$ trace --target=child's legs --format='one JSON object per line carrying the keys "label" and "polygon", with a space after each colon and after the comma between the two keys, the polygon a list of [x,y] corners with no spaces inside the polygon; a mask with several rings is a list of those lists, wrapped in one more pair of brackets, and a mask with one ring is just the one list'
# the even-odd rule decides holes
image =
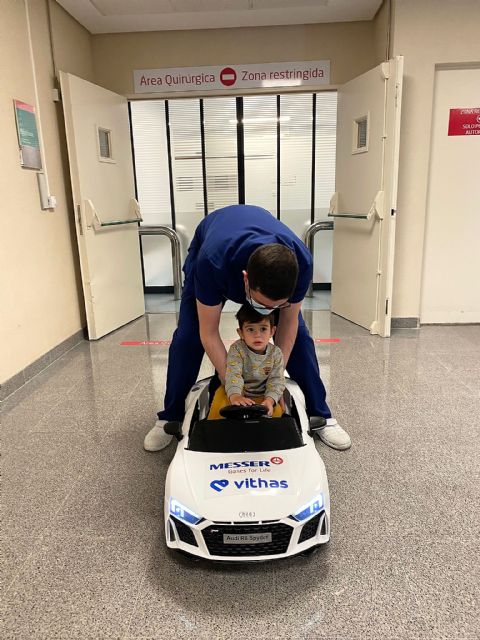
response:
{"label": "child's legs", "polygon": [[224,386],[220,386],[216,391],[212,401],[207,420],[214,420],[223,419],[223,416],[220,415],[220,410],[230,404],[229,400],[226,394]]}

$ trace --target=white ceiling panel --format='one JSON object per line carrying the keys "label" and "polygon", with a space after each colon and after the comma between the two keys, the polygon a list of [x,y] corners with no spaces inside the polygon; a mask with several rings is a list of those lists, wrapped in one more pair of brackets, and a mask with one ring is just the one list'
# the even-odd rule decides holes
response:
{"label": "white ceiling panel", "polygon": [[[140,15],[145,15],[166,13],[170,13],[174,11],[171,0],[89,0],[90,4],[97,10],[100,15],[105,16]],[[79,1],[74,4],[83,4],[83,0]]]}
{"label": "white ceiling panel", "polygon": [[328,5],[331,0],[250,0],[250,6],[254,9],[271,9],[286,8],[295,9],[299,7],[324,7]]}
{"label": "white ceiling panel", "polygon": [[371,20],[381,5],[381,0],[57,0],[72,16],[93,34],[122,32],[201,29],[265,26]]}
{"label": "white ceiling panel", "polygon": [[240,11],[245,11],[249,9],[249,0],[171,0],[173,6],[175,11],[180,13],[199,12],[207,12],[231,10]]}

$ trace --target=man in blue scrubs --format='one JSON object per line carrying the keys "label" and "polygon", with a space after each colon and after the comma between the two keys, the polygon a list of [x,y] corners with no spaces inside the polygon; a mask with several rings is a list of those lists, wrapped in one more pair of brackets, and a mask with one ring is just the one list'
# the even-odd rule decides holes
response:
{"label": "man in blue scrubs", "polygon": [[278,317],[275,342],[283,352],[286,368],[291,378],[297,382],[305,395],[307,413],[312,425],[326,423],[317,433],[324,443],[335,449],[347,449],[352,445],[349,437],[332,416],[326,401],[326,392],[321,379],[314,345],[301,314],[301,305],[312,278],[313,264],[311,255],[304,243],[285,225],[262,208],[248,205],[234,205],[212,212],[197,227],[184,266],[185,279],[177,328],[170,345],[164,410],[159,412],[156,424],[145,437],[144,448],[149,451],[157,451],[167,446],[172,438],[162,429],[167,421],[181,421],[184,416],[186,398],[197,377],[205,351],[223,383],[225,375],[226,350],[219,333],[219,325],[223,305],[227,299],[242,304],[247,302],[262,314],[275,313]]}

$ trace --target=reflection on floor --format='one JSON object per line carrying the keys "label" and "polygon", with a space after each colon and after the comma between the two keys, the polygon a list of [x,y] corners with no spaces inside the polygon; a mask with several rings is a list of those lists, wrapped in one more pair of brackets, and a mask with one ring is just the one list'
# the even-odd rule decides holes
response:
{"label": "reflection on floor", "polygon": [[[180,304],[180,300],[174,300],[173,294],[145,294],[145,306],[147,313],[174,313],[179,310]],[[330,291],[314,291],[312,297],[304,299],[303,310],[326,310],[330,309]],[[240,305],[227,300],[224,308],[224,312],[236,312]]]}
{"label": "reflection on floor", "polygon": [[[5,401],[1,411],[4,450],[3,475],[3,536],[6,615],[2,637],[20,639],[194,638],[213,639],[241,637],[328,640],[478,639],[479,532],[480,326],[434,327],[398,332],[389,340],[381,339],[325,311],[305,311],[314,338],[340,338],[338,343],[317,343],[317,353],[334,414],[352,435],[353,449],[337,453],[318,443],[329,477],[332,502],[332,540],[310,559],[295,559],[262,565],[230,566],[191,563],[167,552],[164,541],[162,506],[163,480],[175,446],[155,454],[143,452],[142,440],[162,402],[168,350],[164,345],[121,347],[122,340],[169,340],[175,326],[175,314],[147,315],[99,341],[78,345]],[[233,314],[223,313],[221,330],[225,340],[236,338]],[[200,376],[212,372],[205,361]]]}

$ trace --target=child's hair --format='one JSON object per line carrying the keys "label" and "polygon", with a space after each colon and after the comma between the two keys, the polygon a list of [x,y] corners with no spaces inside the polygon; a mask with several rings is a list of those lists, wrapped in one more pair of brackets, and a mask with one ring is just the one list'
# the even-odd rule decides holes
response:
{"label": "child's hair", "polygon": [[240,330],[246,322],[253,323],[258,323],[267,318],[272,328],[274,325],[274,316],[273,312],[268,315],[264,315],[257,312],[250,304],[244,303],[238,311],[236,315],[239,324]]}

